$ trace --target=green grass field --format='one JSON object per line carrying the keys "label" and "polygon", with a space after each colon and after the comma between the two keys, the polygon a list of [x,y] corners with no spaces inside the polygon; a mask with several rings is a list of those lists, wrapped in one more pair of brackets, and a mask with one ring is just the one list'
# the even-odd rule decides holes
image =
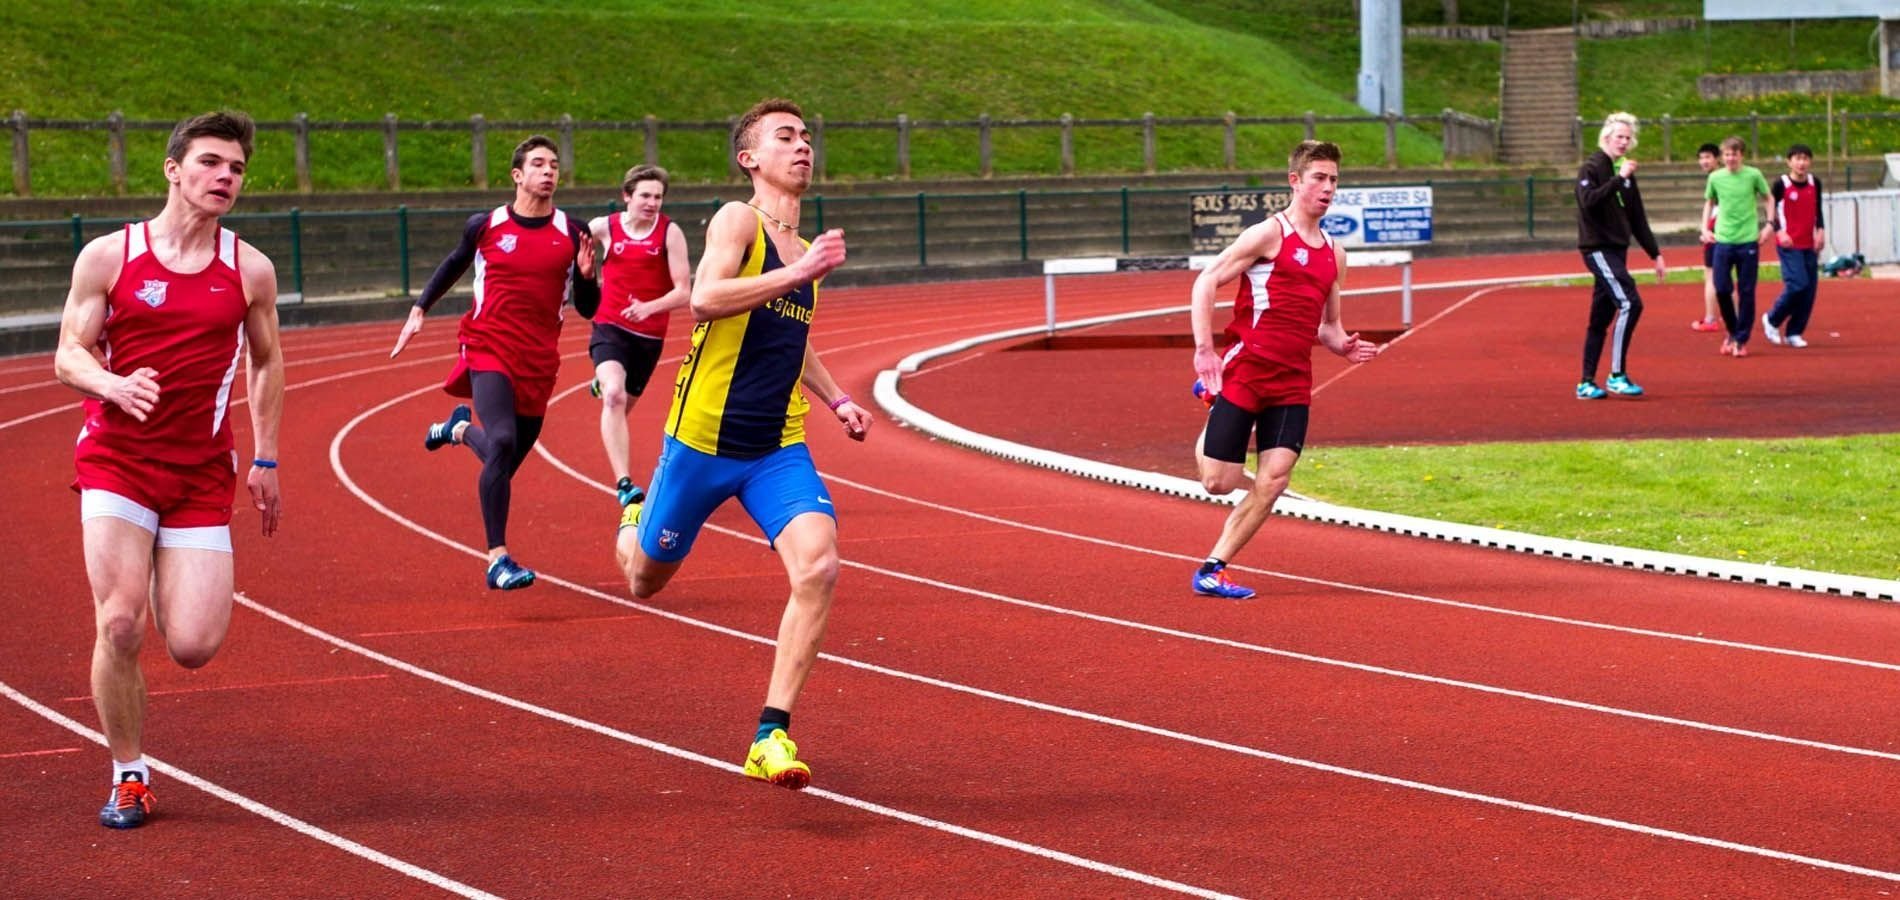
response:
{"label": "green grass field", "polygon": [[1900,576],[1900,434],[1790,440],[1625,441],[1372,448],[1319,448],[1308,451],[1295,475],[1294,491],[1326,501],[1436,519],[1623,546],[1889,579]]}

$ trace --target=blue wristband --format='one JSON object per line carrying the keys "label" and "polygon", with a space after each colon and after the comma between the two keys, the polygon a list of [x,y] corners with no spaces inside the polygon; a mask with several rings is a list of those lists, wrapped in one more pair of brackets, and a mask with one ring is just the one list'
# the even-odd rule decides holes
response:
{"label": "blue wristband", "polygon": [[268,469],[274,469],[278,467],[278,462],[275,460],[259,458],[254,458],[252,463],[254,467]]}

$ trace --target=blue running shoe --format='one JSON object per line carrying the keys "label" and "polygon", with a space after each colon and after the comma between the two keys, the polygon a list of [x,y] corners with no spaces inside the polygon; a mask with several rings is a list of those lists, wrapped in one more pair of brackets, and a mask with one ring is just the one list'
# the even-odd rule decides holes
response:
{"label": "blue running shoe", "polygon": [[491,589],[512,590],[529,587],[535,582],[535,572],[519,565],[509,555],[503,555],[489,565],[486,575],[487,584]]}
{"label": "blue running shoe", "polygon": [[1234,600],[1252,599],[1255,595],[1254,590],[1237,584],[1228,579],[1224,567],[1203,574],[1197,570],[1192,582],[1193,592],[1199,595]]}
{"label": "blue running shoe", "polygon": [[100,824],[106,827],[118,829],[129,829],[141,826],[156,807],[155,796],[143,782],[139,774],[127,773],[123,779],[114,786],[108,800],[99,813]]}
{"label": "blue running shoe", "polygon": [[1629,380],[1625,374],[1617,373],[1612,375],[1606,380],[1605,387],[1608,393],[1632,397],[1641,396],[1645,393],[1642,387]]}
{"label": "blue running shoe", "polygon": [[643,502],[646,496],[643,488],[632,483],[630,479],[622,477],[616,485],[616,494],[619,504],[623,508]]}
{"label": "blue running shoe", "polygon": [[1590,381],[1582,381],[1576,386],[1575,397],[1580,400],[1592,400],[1601,399],[1606,396],[1605,390]]}
{"label": "blue running shoe", "polygon": [[445,421],[431,424],[425,437],[425,450],[433,451],[450,444],[458,443],[455,432],[457,426],[471,421],[471,408],[464,404],[455,407]]}
{"label": "blue running shoe", "polygon": [[1217,396],[1207,390],[1200,378],[1193,381],[1192,390],[1193,395],[1207,406],[1211,408]]}

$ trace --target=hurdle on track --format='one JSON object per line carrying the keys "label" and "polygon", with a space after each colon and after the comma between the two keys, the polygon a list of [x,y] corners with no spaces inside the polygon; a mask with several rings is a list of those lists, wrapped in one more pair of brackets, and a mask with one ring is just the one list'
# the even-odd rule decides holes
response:
{"label": "hurdle on track", "polygon": [[[1212,255],[1154,257],[1093,257],[1044,259],[1046,333],[1051,336],[1055,333],[1057,320],[1056,277],[1060,275],[1084,275],[1139,271],[1204,270],[1216,257]],[[1349,265],[1356,267],[1402,266],[1401,283],[1401,309],[1402,329],[1409,330],[1413,324],[1412,275],[1413,256],[1410,250],[1349,250]]]}

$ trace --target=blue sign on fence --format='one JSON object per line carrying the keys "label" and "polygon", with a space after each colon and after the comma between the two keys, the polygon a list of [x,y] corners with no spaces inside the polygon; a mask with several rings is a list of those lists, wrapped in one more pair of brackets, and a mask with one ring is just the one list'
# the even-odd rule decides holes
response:
{"label": "blue sign on fence", "polygon": [[1337,191],[1327,215],[1320,224],[1336,240],[1346,247],[1410,245],[1429,243],[1432,239],[1432,187],[1397,187],[1390,188],[1349,189]]}

